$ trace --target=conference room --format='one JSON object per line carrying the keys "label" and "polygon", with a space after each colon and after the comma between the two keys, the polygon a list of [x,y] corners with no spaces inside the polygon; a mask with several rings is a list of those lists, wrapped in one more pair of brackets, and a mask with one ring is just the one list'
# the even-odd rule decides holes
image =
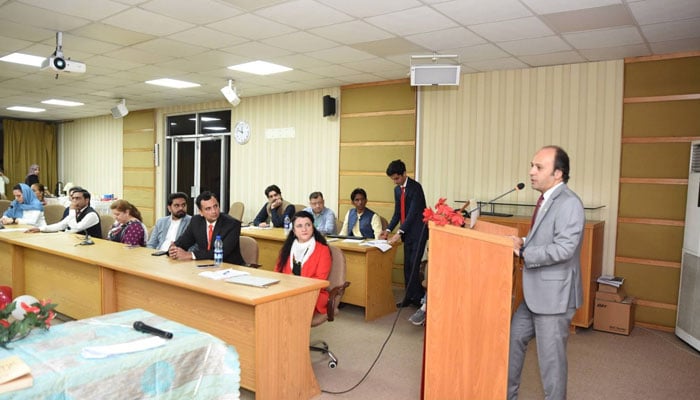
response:
{"label": "conference room", "polygon": [[[12,185],[23,181],[31,163],[41,165],[41,181],[52,191],[69,183],[88,188],[96,201],[111,196],[137,205],[148,228],[166,213],[167,194],[181,190],[194,198],[202,189],[217,192],[224,213],[236,201],[244,204],[242,223],[250,223],[266,200],[264,188],[276,183],[287,201],[307,206],[309,192],[322,191],[326,205],[341,219],[352,206],[349,193],[359,186],[367,191],[367,206],[389,220],[394,212],[394,185],[385,173],[389,161],[403,159],[409,176],[421,183],[429,208],[443,198],[456,209],[468,202],[482,203],[482,211],[513,217],[483,216],[483,220],[518,227],[529,221],[540,193],[532,189],[528,174],[533,154],[543,145],[561,145],[572,159],[569,186],[582,200],[589,231],[585,308],[570,334],[570,398],[587,398],[620,385],[606,384],[592,393],[588,370],[605,371],[597,360],[586,366],[579,356],[606,343],[625,360],[622,343],[658,339],[685,357],[697,365],[696,351],[675,335],[683,276],[691,143],[700,139],[697,115],[700,99],[698,5],[680,1],[579,1],[506,0],[491,2],[417,0],[380,2],[327,0],[265,1],[93,1],[81,8],[69,3],[15,0],[0,3],[0,118],[2,122],[2,166]],[[359,292],[364,278],[351,273],[348,302],[334,321],[306,331],[312,339],[324,338],[339,358],[338,368],[330,369],[324,356],[304,353],[304,374],[319,390],[342,391],[354,385],[369,368],[396,320],[396,330],[367,381],[343,396],[312,391],[303,397],[439,398],[422,390],[424,328],[411,325],[407,320],[413,310],[387,310],[369,301],[374,297]],[[177,280],[197,273],[196,268],[168,277],[168,260],[148,255],[125,267],[116,261],[93,271],[95,262],[82,260],[90,290],[101,294],[101,304],[69,316],[78,320],[123,311],[119,292],[111,300],[97,281],[141,283],[135,265],[160,270],[158,279]],[[621,276],[627,296],[635,298],[634,327],[628,337],[593,330],[597,275]],[[377,291],[382,304],[399,302],[403,293],[403,250],[395,248]],[[225,329],[189,323],[176,309],[148,308],[156,299],[125,301],[123,304],[208,333]],[[528,357],[521,398],[542,398],[535,353]],[[247,370],[241,363],[241,389],[244,398],[269,398],[253,381],[266,373]],[[680,377],[673,387],[683,386],[684,369],[662,363],[663,356],[653,353],[648,371]],[[262,60],[291,70],[264,75],[228,68]],[[3,59],[15,52],[35,56],[40,65],[17,64]],[[236,350],[243,360],[263,360],[261,345]],[[21,253],[47,267],[53,260],[34,247]],[[195,86],[174,89],[147,83],[159,79],[178,80]],[[40,239],[20,237],[6,248],[46,245]],[[58,58],[70,61],[70,70],[40,63]],[[640,378],[621,386],[628,390],[649,385]],[[376,347],[351,338],[381,337]],[[62,106],[48,100],[68,100],[82,105]],[[526,187],[489,202],[523,182]],[[230,302],[235,297],[225,285],[222,296]],[[19,106],[45,110],[29,113],[13,109]],[[89,248],[75,247],[66,260]],[[167,281],[168,289],[185,284]],[[5,260],[2,271],[14,271]],[[269,264],[255,273],[268,274]],[[283,385],[272,378],[270,387]],[[33,138],[28,148],[22,138]],[[690,394],[700,392],[690,383]]]}

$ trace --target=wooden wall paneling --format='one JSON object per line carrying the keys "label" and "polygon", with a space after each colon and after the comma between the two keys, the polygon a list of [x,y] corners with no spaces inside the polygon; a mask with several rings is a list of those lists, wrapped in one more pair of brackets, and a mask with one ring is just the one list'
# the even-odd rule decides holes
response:
{"label": "wooden wall paneling", "polygon": [[[338,189],[338,218],[342,221],[348,209],[352,206],[349,196],[353,189],[360,187],[367,191],[368,201],[367,206],[389,220],[393,214],[393,184],[386,175],[386,167],[391,160],[400,159],[405,162],[409,176],[415,176],[416,160],[416,92],[407,79],[341,87],[340,128],[339,174]],[[396,284],[403,284],[403,258],[402,249],[397,249],[391,279]]]}
{"label": "wooden wall paneling", "polygon": [[700,135],[700,75],[700,58],[697,53],[689,56],[632,59],[625,62],[625,89],[619,197],[616,262],[615,273],[626,278],[625,287],[627,294],[637,299],[635,319],[639,325],[669,330],[674,326],[679,283],[679,274],[683,240],[690,141]]}
{"label": "wooden wall paneling", "polygon": [[144,110],[129,113],[123,120],[123,197],[137,207],[142,214],[143,222],[149,227],[155,224],[155,166],[154,161],[155,127],[155,110]]}

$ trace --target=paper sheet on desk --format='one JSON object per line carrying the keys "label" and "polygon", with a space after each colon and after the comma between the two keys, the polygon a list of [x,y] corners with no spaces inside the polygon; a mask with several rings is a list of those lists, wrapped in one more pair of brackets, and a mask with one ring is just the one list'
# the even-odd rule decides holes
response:
{"label": "paper sheet on desk", "polygon": [[379,249],[383,252],[385,252],[391,249],[393,247],[385,240],[371,240],[373,241],[369,241],[359,244],[362,246],[366,246],[375,247]]}
{"label": "paper sheet on desk", "polygon": [[21,231],[25,231],[29,228],[9,228],[5,227],[4,229],[0,229],[0,233],[5,232],[12,232]]}
{"label": "paper sheet on desk", "polygon": [[351,243],[360,244],[365,240],[363,239],[343,239],[342,242],[347,243]]}
{"label": "paper sheet on desk", "polygon": [[149,335],[149,337],[125,343],[111,345],[86,347],[82,349],[81,356],[88,359],[99,358],[105,358],[113,355],[124,354],[142,351],[161,346],[168,342],[163,338]]}
{"label": "paper sheet on desk", "polygon": [[248,272],[230,269],[223,269],[225,270],[209,271],[204,271],[199,273],[200,276],[216,280],[221,280],[229,278],[238,276],[249,275]]}

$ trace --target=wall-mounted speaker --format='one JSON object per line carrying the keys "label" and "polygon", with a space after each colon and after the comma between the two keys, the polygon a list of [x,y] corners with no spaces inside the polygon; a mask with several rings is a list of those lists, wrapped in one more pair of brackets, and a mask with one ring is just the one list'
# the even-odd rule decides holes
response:
{"label": "wall-mounted speaker", "polygon": [[115,119],[122,118],[127,115],[129,111],[128,110],[125,104],[125,99],[121,99],[123,100],[110,110],[112,114]]}
{"label": "wall-mounted speaker", "polygon": [[336,99],[332,97],[329,95],[325,95],[323,98],[323,117],[332,116],[336,114]]}

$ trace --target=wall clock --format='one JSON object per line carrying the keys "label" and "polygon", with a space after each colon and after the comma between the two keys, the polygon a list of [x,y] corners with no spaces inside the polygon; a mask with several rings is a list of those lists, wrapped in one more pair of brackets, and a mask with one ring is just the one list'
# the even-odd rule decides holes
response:
{"label": "wall clock", "polygon": [[235,141],[239,144],[246,144],[250,140],[251,130],[250,126],[247,122],[243,121],[239,121],[235,126],[234,131],[234,137]]}

